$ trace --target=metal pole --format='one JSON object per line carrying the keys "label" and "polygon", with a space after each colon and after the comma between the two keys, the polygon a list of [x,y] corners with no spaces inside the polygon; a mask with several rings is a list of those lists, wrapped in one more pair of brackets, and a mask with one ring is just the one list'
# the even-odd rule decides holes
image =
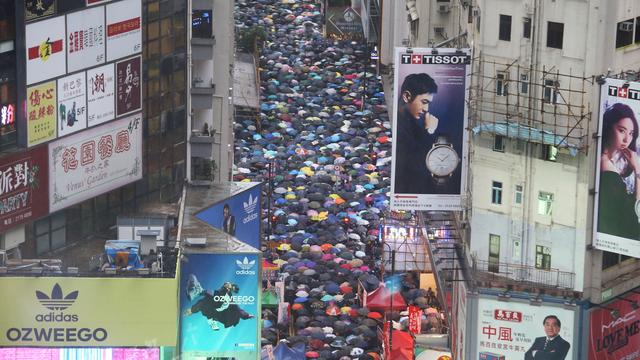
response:
{"label": "metal pole", "polygon": [[[390,301],[390,306],[391,308],[389,322],[389,353],[391,357],[392,348],[392,344],[393,340],[392,341],[393,329],[393,293],[394,292],[390,291],[391,296]],[[395,271],[395,262],[396,250],[392,248],[391,255],[391,273],[392,281],[393,283],[393,278]]]}
{"label": "metal pole", "polygon": [[272,175],[272,171],[273,163],[271,160],[268,164],[268,181],[267,204],[268,217],[267,222],[267,241],[270,241],[272,222],[271,216],[272,200],[273,182]]}

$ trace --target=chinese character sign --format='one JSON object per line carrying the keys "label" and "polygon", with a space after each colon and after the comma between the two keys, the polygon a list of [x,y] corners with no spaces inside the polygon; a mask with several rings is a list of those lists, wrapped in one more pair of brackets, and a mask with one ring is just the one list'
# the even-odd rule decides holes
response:
{"label": "chinese character sign", "polygon": [[100,124],[113,119],[115,116],[115,76],[113,63],[87,70],[87,104],[88,108],[87,115],[87,121],[89,127]]}
{"label": "chinese character sign", "polygon": [[140,179],[142,175],[142,117],[139,113],[105,125],[95,127],[56,141],[49,144],[50,178],[49,176],[50,211],[56,211]]}
{"label": "chinese character sign", "polygon": [[141,109],[141,59],[139,56],[116,63],[117,98],[116,107],[117,116],[120,116]]}
{"label": "chinese character sign", "polygon": [[56,104],[56,81],[50,82],[27,88],[27,110],[28,146],[33,146],[56,138],[56,121],[57,117]]}
{"label": "chinese character sign", "polygon": [[410,306],[408,307],[409,315],[409,331],[416,334],[420,334],[421,332],[422,316],[422,311],[419,307],[415,306]]}
{"label": "chinese character sign", "polygon": [[61,16],[28,24],[27,23],[25,36],[26,46],[26,72],[27,84],[33,84],[59,76],[64,75],[66,71],[65,40],[66,35],[65,28],[65,16]]}
{"label": "chinese character sign", "polygon": [[476,346],[478,355],[474,358],[487,359],[520,360],[525,359],[550,359],[569,360],[574,359],[573,355],[577,344],[574,334],[574,325],[575,311],[555,306],[532,306],[528,303],[521,303],[513,301],[507,302],[483,298],[478,298],[478,322]]}
{"label": "chinese character sign", "polygon": [[48,178],[47,146],[41,146],[24,153],[3,158],[3,164],[0,168],[0,232],[17,225],[46,215],[48,211],[48,190],[47,186]]}
{"label": "chinese character sign", "polygon": [[115,60],[141,52],[142,35],[141,26],[141,0],[125,0],[108,4],[106,5],[106,15],[107,23],[106,28],[108,61]]}
{"label": "chinese character sign", "polygon": [[105,59],[106,37],[106,33],[104,17],[104,7],[100,6],[77,12],[67,15],[67,32],[66,37],[68,64],[68,71],[71,72],[83,69],[104,63]]}
{"label": "chinese character sign", "polygon": [[82,72],[61,78],[57,80],[58,86],[58,104],[57,108],[58,114],[58,120],[57,131],[59,137],[73,133],[86,128],[87,124],[86,113],[86,84],[85,73]]}

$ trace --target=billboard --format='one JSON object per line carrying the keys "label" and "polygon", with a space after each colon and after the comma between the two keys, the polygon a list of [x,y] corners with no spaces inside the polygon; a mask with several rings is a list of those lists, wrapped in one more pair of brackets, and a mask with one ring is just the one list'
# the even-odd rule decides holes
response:
{"label": "billboard", "polygon": [[114,65],[110,63],[106,65],[91,69],[87,71],[87,124],[89,127],[103,123],[110,120],[114,119],[115,115],[114,105],[115,103],[115,82]]}
{"label": "billboard", "polygon": [[25,20],[27,21],[43,17],[49,16],[55,14],[56,10],[56,0],[25,0]]}
{"label": "billboard", "polygon": [[107,61],[111,61],[138,53],[142,51],[141,8],[141,0],[125,0],[106,5],[106,22],[107,20],[106,31]]}
{"label": "billboard", "polygon": [[363,37],[363,30],[361,17],[355,9],[351,7],[333,7],[331,6],[327,8],[326,33],[330,36],[335,36],[352,39],[359,39]]}
{"label": "billboard", "polygon": [[260,303],[259,294],[261,289],[260,274],[260,258],[257,254],[237,253],[219,254],[187,254],[181,266],[180,297],[181,323],[181,353],[183,359],[204,358],[231,358],[242,360],[258,358],[260,342],[259,331]]}
{"label": "billboard", "polygon": [[105,35],[104,7],[100,6],[77,12],[72,13],[67,15],[67,52],[68,72],[72,72],[101,64],[105,62],[105,48],[106,44]]}
{"label": "billboard", "polygon": [[606,304],[606,308],[594,308],[589,315],[590,322],[588,360],[618,360],[623,359],[627,360],[640,359],[640,309],[638,309],[637,304],[640,300],[640,296],[636,293],[631,293],[623,299],[620,299]]}
{"label": "billboard", "polygon": [[597,161],[596,180],[597,194],[594,213],[596,226],[593,244],[595,248],[634,257],[640,258],[640,188],[640,182],[636,181],[640,176],[640,167],[638,135],[638,116],[640,112],[640,83],[607,78],[601,92],[598,146],[599,161]]}
{"label": "billboard", "polygon": [[27,115],[28,119],[27,132],[27,143],[29,147],[54,139],[56,136],[56,121],[57,117],[56,104],[56,82],[52,81],[27,88]]}
{"label": "billboard", "polygon": [[58,89],[57,93],[58,103],[57,109],[58,115],[57,125],[58,133],[58,137],[74,133],[87,127],[86,94],[86,81],[84,71],[76,74],[57,79]]}
{"label": "billboard", "polygon": [[391,210],[462,210],[461,195],[465,189],[467,149],[467,120],[468,78],[471,57],[470,49],[439,49],[435,50],[415,48],[409,53],[406,48],[395,48],[395,60],[398,67],[394,77],[394,98],[397,103],[393,124],[393,145],[391,203]]}
{"label": "billboard", "polygon": [[483,360],[509,360],[536,359],[549,359],[566,360],[575,359],[573,354],[578,346],[578,336],[574,337],[574,327],[575,311],[556,306],[543,305],[539,306],[532,306],[528,303],[500,301],[496,299],[478,298],[478,314],[476,348],[477,354],[471,358]]}
{"label": "billboard", "polygon": [[165,279],[50,277],[1,277],[0,286],[3,290],[0,294],[0,347],[38,346],[43,347],[115,347],[144,346],[148,347],[177,346],[177,279]]}
{"label": "billboard", "polygon": [[139,56],[116,63],[116,111],[118,117],[141,109],[141,93],[142,89],[141,84],[141,57]]}
{"label": "billboard", "polygon": [[129,117],[84,131],[56,141],[49,144],[49,177],[50,211],[53,212],[91,198],[142,178],[142,114],[136,114]]}
{"label": "billboard", "polygon": [[258,185],[211,206],[196,213],[196,217],[204,222],[233,236],[239,240],[257,249],[260,249],[260,218],[262,186]]}
{"label": "billboard", "polygon": [[160,360],[160,348],[0,348],[0,360],[14,360],[18,359],[22,360],[65,359],[75,359],[79,360],[83,359],[100,360]]}
{"label": "billboard", "polygon": [[22,153],[9,156],[3,159],[0,169],[0,175],[2,179],[0,183],[0,231],[4,231],[16,225],[39,218],[48,214],[48,169],[47,146],[41,146]]}
{"label": "billboard", "polygon": [[25,36],[26,46],[26,73],[27,85],[33,84],[59,76],[64,75],[66,71],[65,38],[66,38],[65,25],[65,16],[59,16],[26,25],[26,32]]}

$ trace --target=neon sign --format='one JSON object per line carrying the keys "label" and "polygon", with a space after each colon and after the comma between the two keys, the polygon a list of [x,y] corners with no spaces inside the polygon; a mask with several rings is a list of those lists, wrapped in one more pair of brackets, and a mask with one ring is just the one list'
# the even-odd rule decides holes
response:
{"label": "neon sign", "polygon": [[13,124],[15,121],[15,105],[11,104],[0,105],[0,126],[4,126]]}

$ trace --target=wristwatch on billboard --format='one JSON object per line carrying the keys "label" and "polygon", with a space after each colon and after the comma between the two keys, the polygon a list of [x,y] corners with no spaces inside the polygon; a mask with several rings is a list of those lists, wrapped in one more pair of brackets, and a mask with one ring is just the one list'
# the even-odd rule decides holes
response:
{"label": "wristwatch on billboard", "polygon": [[426,165],[428,170],[429,170],[436,185],[442,186],[447,184],[453,173],[457,168],[460,162],[460,158],[453,146],[446,137],[441,135],[437,139],[429,151],[426,156]]}

